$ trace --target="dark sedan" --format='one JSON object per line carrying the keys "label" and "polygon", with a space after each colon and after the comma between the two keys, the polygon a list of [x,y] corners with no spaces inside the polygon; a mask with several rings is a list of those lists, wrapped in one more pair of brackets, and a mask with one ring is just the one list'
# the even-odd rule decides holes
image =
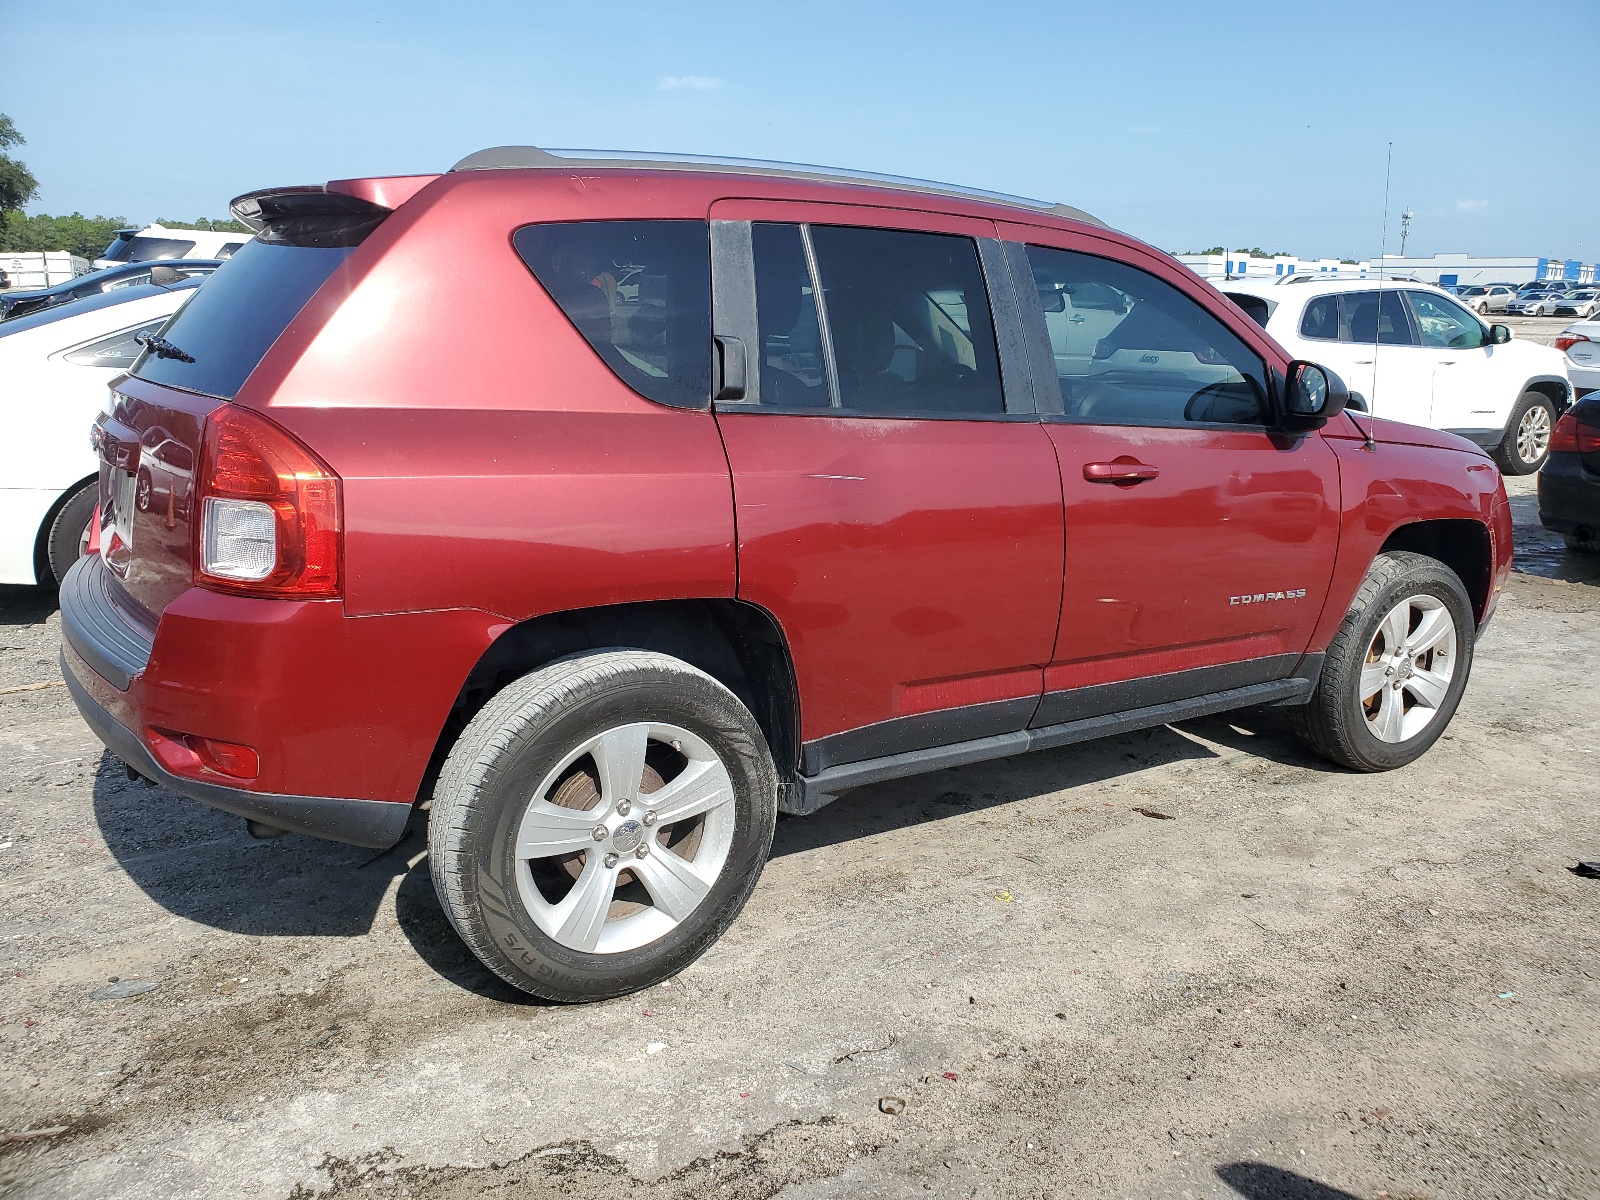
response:
{"label": "dark sedan", "polygon": [[1571,549],[1586,553],[1600,553],[1600,393],[1582,398],[1559,419],[1552,432],[1548,456],[1538,478],[1540,521],[1546,528],[1561,535]]}
{"label": "dark sedan", "polygon": [[[0,296],[0,321],[120,288],[143,284],[176,282],[178,278],[203,276],[214,272],[221,264],[219,260],[180,260],[160,263],[144,262],[132,263],[90,272],[47,288],[13,291]],[[153,278],[153,271],[165,274],[167,278]]]}

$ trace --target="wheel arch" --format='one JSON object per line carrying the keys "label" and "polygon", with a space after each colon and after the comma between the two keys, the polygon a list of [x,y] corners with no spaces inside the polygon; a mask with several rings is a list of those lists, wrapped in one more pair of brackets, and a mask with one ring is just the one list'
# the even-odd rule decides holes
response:
{"label": "wheel arch", "polygon": [[54,586],[54,579],[49,562],[50,532],[60,512],[71,499],[75,495],[87,485],[96,484],[98,477],[97,473],[76,481],[61,491],[46,513],[35,536],[33,563],[36,582],[41,586]]}
{"label": "wheel arch", "polygon": [[1493,552],[1491,536],[1487,526],[1478,521],[1464,518],[1440,518],[1405,524],[1392,531],[1378,551],[1411,551],[1436,559],[1451,569],[1462,582],[1472,602],[1475,621],[1481,623],[1487,610],[1493,579]]}
{"label": "wheel arch", "polygon": [[1553,375],[1537,375],[1526,381],[1518,395],[1531,391],[1537,392],[1549,398],[1555,407],[1558,416],[1565,412],[1572,402],[1572,390],[1568,380],[1562,377]]}
{"label": "wheel arch", "polygon": [[427,796],[448,752],[473,716],[507,684],[560,658],[602,648],[652,650],[678,658],[716,678],[749,707],[766,737],[781,784],[797,774],[800,754],[799,694],[788,642],[778,621],[764,608],[739,600],[717,598],[638,602],[544,614],[508,627],[486,648],[470,670],[439,735],[422,782],[421,796]]}

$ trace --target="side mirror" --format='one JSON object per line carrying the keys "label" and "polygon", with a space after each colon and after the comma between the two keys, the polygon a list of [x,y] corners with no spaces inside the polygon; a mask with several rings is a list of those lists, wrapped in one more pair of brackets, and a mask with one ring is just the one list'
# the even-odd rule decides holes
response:
{"label": "side mirror", "polygon": [[1296,360],[1290,364],[1286,375],[1285,414],[1289,428],[1300,430],[1317,429],[1344,410],[1350,399],[1348,389],[1334,373],[1323,366],[1304,360]]}
{"label": "side mirror", "polygon": [[1513,334],[1511,329],[1505,325],[1495,324],[1490,328],[1490,339],[1492,344],[1504,344],[1512,340]]}
{"label": "side mirror", "polygon": [[185,277],[184,273],[173,267],[162,265],[152,266],[150,273],[150,282],[155,285],[168,286],[182,281]]}
{"label": "side mirror", "polygon": [[1066,308],[1066,296],[1064,292],[1055,288],[1040,288],[1039,293],[1040,303],[1044,312],[1064,312]]}

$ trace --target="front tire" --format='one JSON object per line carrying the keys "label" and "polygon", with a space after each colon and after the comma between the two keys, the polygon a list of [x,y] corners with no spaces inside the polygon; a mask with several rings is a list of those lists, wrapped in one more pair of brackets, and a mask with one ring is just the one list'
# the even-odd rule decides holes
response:
{"label": "front tire", "polygon": [[1441,736],[1456,710],[1470,671],[1475,631],[1472,605],[1458,576],[1440,561],[1412,552],[1388,552],[1377,556],[1329,648],[1316,690],[1306,705],[1293,711],[1297,732],[1315,752],[1362,773],[1392,770],[1417,760]]}
{"label": "front tire", "polygon": [[52,582],[59,586],[67,572],[86,551],[89,539],[90,523],[94,517],[98,495],[98,483],[91,481],[73,493],[59,509],[51,526],[47,541],[47,559]]}
{"label": "front tire", "polygon": [[1600,554],[1600,542],[1592,539],[1583,539],[1574,534],[1565,534],[1563,539],[1567,547],[1574,552],[1589,554]]}
{"label": "front tire", "polygon": [[1529,391],[1521,395],[1512,410],[1501,441],[1494,451],[1494,456],[1504,474],[1515,476],[1529,475],[1537,471],[1547,458],[1551,436],[1556,418],[1555,407],[1548,397],[1539,392]]}
{"label": "front tire", "polygon": [[753,889],[769,852],[776,818],[777,778],[764,737],[747,708],[720,682],[679,660],[646,650],[605,650],[557,661],[505,687],[473,718],[449,755],[435,790],[429,830],[430,869],[444,912],[469,948],[503,980],[530,994],[565,1003],[606,999],[645,988],[681,971],[706,951],[736,917]]}

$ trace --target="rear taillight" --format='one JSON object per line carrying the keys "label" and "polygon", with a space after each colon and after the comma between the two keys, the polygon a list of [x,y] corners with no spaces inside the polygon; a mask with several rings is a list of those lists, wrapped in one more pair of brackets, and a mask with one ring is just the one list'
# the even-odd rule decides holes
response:
{"label": "rear taillight", "polygon": [[291,435],[261,415],[236,405],[224,404],[206,417],[197,492],[199,516],[195,561],[196,583],[207,588],[251,595],[295,598],[336,596],[340,589],[341,498],[339,477]]}
{"label": "rear taillight", "polygon": [[1557,336],[1554,342],[1554,348],[1565,353],[1572,345],[1581,342],[1587,342],[1592,340],[1585,335],[1563,332]]}
{"label": "rear taillight", "polygon": [[1569,411],[1560,418],[1552,431],[1549,449],[1550,453],[1576,453],[1586,455],[1600,454],[1600,427],[1581,420],[1575,412]]}

